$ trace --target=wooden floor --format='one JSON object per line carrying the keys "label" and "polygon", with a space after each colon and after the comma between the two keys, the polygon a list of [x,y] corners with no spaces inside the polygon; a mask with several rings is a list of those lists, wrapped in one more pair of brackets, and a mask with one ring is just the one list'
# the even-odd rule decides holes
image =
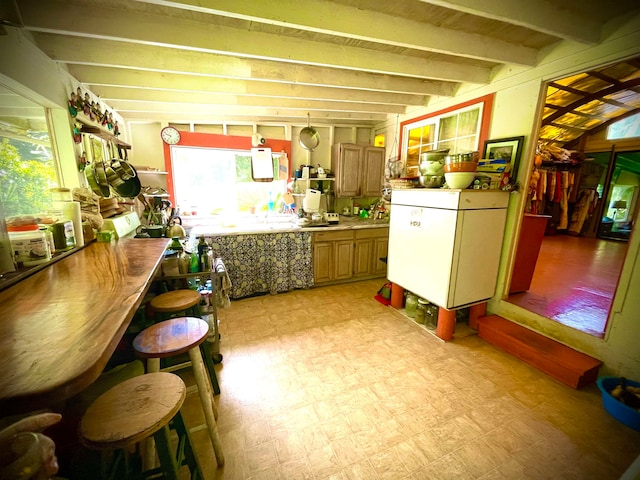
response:
{"label": "wooden floor", "polygon": [[507,301],[571,327],[598,337],[603,337],[609,312],[629,243],[620,241],[562,235],[545,236],[529,291],[510,295]]}

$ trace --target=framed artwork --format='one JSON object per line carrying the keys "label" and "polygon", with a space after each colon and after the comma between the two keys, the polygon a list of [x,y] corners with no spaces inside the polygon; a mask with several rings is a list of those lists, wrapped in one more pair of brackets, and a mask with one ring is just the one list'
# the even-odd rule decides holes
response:
{"label": "framed artwork", "polygon": [[524,141],[524,136],[506,138],[485,140],[484,144],[482,160],[504,161],[505,166],[504,172],[508,175],[510,182],[514,182],[517,176],[517,171],[523,145]]}

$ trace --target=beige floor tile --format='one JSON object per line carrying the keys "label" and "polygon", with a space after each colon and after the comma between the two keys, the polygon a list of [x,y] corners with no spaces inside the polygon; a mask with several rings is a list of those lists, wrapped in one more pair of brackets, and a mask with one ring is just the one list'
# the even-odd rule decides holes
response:
{"label": "beige floor tile", "polygon": [[[221,349],[225,360],[216,367],[222,392],[216,399],[220,415],[218,424],[226,456],[225,468],[217,469],[206,430],[192,435],[207,479],[288,479],[374,480],[386,478],[419,480],[480,479],[616,479],[640,453],[640,434],[620,424],[603,410],[598,390],[593,385],[576,392],[472,335],[445,344],[390,307],[383,306],[373,299],[383,280],[310,289],[235,301],[220,313]],[[197,395],[188,397],[184,412],[189,426],[203,421]]]}

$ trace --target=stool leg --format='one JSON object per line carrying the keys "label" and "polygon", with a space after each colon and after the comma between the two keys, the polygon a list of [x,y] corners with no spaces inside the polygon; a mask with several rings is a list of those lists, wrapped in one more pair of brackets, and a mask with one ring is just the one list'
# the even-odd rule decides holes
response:
{"label": "stool leg", "polygon": [[172,421],[172,426],[176,431],[180,439],[184,439],[183,454],[189,468],[191,475],[191,479],[197,478],[202,480],[204,477],[200,465],[197,460],[197,458],[193,449],[193,443],[189,431],[184,423],[184,421],[180,412],[179,411]]}
{"label": "stool leg", "polygon": [[224,457],[222,447],[217,428],[214,412],[217,412],[213,398],[212,386],[201,356],[199,348],[192,348],[189,352],[189,354],[194,372],[203,409],[214,452],[218,466],[224,465]]}
{"label": "stool leg", "polygon": [[166,425],[153,435],[154,437],[162,470],[166,479],[171,480],[178,480],[178,464],[171,450],[169,438],[169,430]]}
{"label": "stool leg", "polygon": [[[150,437],[142,442],[142,446],[143,470],[151,470],[157,466],[155,446],[153,437]],[[147,358],[147,373],[154,373],[160,371],[160,358]]]}
{"label": "stool leg", "polygon": [[206,340],[200,344],[201,353],[203,357],[212,383],[213,391],[215,395],[220,395],[220,389],[214,365],[211,354],[211,348],[208,341]]}

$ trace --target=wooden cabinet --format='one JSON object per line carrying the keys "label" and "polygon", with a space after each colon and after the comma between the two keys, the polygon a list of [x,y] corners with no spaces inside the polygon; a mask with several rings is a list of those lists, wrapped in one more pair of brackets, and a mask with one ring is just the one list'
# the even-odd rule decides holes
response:
{"label": "wooden cabinet", "polygon": [[348,279],[352,277],[353,253],[353,231],[328,231],[315,233],[313,237],[313,257],[314,283],[318,284]]}
{"label": "wooden cabinet", "polygon": [[354,268],[354,277],[375,276],[386,276],[386,263],[379,259],[387,257],[388,243],[388,228],[379,228],[377,229],[356,230],[354,233],[355,237]]}
{"label": "wooden cabinet", "polygon": [[385,162],[385,149],[381,147],[365,146],[353,144],[340,143],[333,146],[332,155],[332,164],[336,178],[336,197],[343,197],[380,196],[382,187]]}
{"label": "wooden cabinet", "polygon": [[313,235],[313,259],[314,283],[319,284],[346,281],[356,278],[374,278],[386,275],[386,264],[379,259],[387,256],[388,236],[389,229],[385,227],[368,229],[318,232]]}

